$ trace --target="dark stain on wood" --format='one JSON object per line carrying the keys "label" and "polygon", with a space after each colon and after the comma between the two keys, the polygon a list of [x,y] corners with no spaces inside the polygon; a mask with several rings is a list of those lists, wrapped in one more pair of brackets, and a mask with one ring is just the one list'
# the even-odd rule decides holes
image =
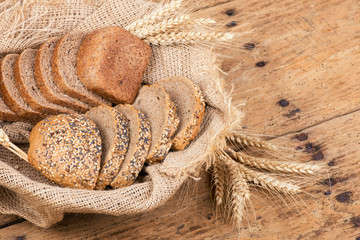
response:
{"label": "dark stain on wood", "polygon": [[208,213],[210,214],[207,214],[206,218],[209,220],[211,220],[213,216],[213,213]]}
{"label": "dark stain on wood", "polygon": [[16,236],[15,239],[18,240],[26,240],[26,235],[21,235],[23,236]]}
{"label": "dark stain on wood", "polygon": [[289,105],[289,101],[285,99],[282,99],[277,102],[279,106],[280,105],[282,107],[287,107]]}
{"label": "dark stain on wood", "polygon": [[328,166],[335,166],[336,164],[335,160],[331,160],[328,164]]}
{"label": "dark stain on wood", "polygon": [[334,178],[327,178],[329,179],[325,179],[322,183],[322,184],[330,187],[336,185],[334,184],[338,183],[338,180]]}
{"label": "dark stain on wood", "polygon": [[177,229],[176,234],[180,234],[180,230],[184,228],[186,226],[183,224],[177,227]]}
{"label": "dark stain on wood", "polygon": [[228,23],[225,25],[229,28],[233,27],[237,25],[237,21],[232,21]]}
{"label": "dark stain on wood", "polygon": [[299,108],[295,108],[297,109],[292,110],[288,113],[287,114],[283,114],[283,116],[290,118],[295,116],[297,113],[301,112],[301,109]]}
{"label": "dark stain on wood", "polygon": [[335,196],[336,200],[342,203],[351,203],[354,201],[350,198],[354,195],[353,194],[351,191],[346,191],[348,192],[344,192]]}
{"label": "dark stain on wood", "polygon": [[308,139],[308,135],[305,133],[299,133],[301,134],[297,134],[295,135],[296,139],[300,141],[304,141]]}
{"label": "dark stain on wood", "polygon": [[266,66],[268,62],[262,61],[258,62],[254,65],[257,67],[262,67]]}
{"label": "dark stain on wood", "polygon": [[310,142],[305,144],[305,149],[307,150],[304,150],[308,153],[314,153],[320,150],[320,146],[316,145],[314,145]]}
{"label": "dark stain on wood", "polygon": [[313,160],[320,160],[324,159],[324,156],[322,152],[320,151],[316,152],[313,154]]}
{"label": "dark stain on wood", "polygon": [[354,227],[360,227],[360,216],[355,216],[357,217],[353,217],[352,220],[352,221],[354,225]]}
{"label": "dark stain on wood", "polygon": [[243,47],[247,50],[253,50],[255,47],[255,43],[246,43],[246,45],[245,43]]}
{"label": "dark stain on wood", "polygon": [[332,192],[330,190],[325,192],[324,191],[324,195],[328,196],[329,194],[330,196]]}
{"label": "dark stain on wood", "polygon": [[234,9],[229,9],[225,11],[225,14],[229,16],[234,16],[236,14],[236,10]]}

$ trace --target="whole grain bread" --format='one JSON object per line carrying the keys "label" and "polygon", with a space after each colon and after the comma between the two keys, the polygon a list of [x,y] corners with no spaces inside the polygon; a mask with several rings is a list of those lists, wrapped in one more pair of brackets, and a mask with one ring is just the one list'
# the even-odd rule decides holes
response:
{"label": "whole grain bread", "polygon": [[76,60],[79,48],[82,42],[86,35],[82,33],[71,33],[65,35],[59,40],[55,46],[52,57],[52,66],[53,76],[56,83],[61,91],[66,94],[72,97],[80,100],[92,106],[107,105],[111,105],[111,103],[107,101],[85,88],[81,81],[79,79],[76,72]]}
{"label": "whole grain bread", "polygon": [[77,57],[77,73],[80,80],[84,85],[88,89],[108,100],[116,104],[125,103],[132,104],[134,101],[141,85],[142,77],[150,60],[151,52],[151,47],[134,35],[122,28],[118,27],[106,27],[95,31],[86,36],[81,45]]}
{"label": "whole grain bread", "polygon": [[102,142],[103,151],[101,158],[100,172],[98,180],[95,189],[102,190],[112,182],[115,177],[118,173],[125,157],[126,153],[128,149],[129,141],[129,121],[122,113],[117,110],[105,105],[101,105],[93,108],[86,113],[86,116],[96,123],[100,131]]}
{"label": "whole grain bread", "polygon": [[117,105],[115,108],[123,114],[130,121],[129,124],[130,135],[129,146],[126,156],[122,164],[119,172],[115,178],[111,183],[111,186],[116,189],[128,186],[132,184],[135,180],[142,169],[150,147],[151,139],[151,133],[150,124],[147,119],[146,115],[137,109],[132,105],[125,104],[127,105]]}
{"label": "whole grain bread", "polygon": [[152,135],[151,145],[146,161],[150,163],[153,162],[162,161],[166,156],[171,146],[171,137],[175,132],[179,123],[179,119],[176,113],[176,107],[172,101],[170,100],[170,96],[166,92],[162,86],[158,85],[146,85],[141,88],[137,97],[135,101],[134,106],[141,111],[147,116],[150,123]]}
{"label": "whole grain bread", "polygon": [[25,102],[21,96],[19,91],[16,86],[15,82],[14,73],[14,66],[15,62],[18,57],[18,54],[9,54],[4,57],[1,61],[0,66],[0,91],[2,98],[7,106],[18,116],[22,118],[27,119],[32,122],[35,122],[47,116],[38,112],[34,110]]}
{"label": "whole grain bread", "polygon": [[205,110],[205,103],[204,98],[200,90],[194,83],[189,80],[185,78],[179,77],[171,77],[157,82],[155,83],[163,87],[170,96],[170,99],[173,101],[177,108],[177,115],[179,116],[180,122],[176,132],[173,136],[172,143],[172,149],[177,150],[183,150],[197,135],[200,130],[201,123],[204,116]]}
{"label": "whole grain bread", "polygon": [[102,150],[100,133],[95,123],[81,114],[62,114],[60,115],[52,116],[45,119],[36,124],[32,130],[29,137],[30,147],[28,153],[29,163],[36,169],[48,178],[61,186],[84,189],[94,189],[99,174],[100,160]]}
{"label": "whole grain bread", "polygon": [[19,91],[21,96],[30,107],[39,112],[49,115],[53,114],[70,113],[74,113],[74,110],[67,108],[62,106],[56,105],[48,101],[41,93],[36,83],[35,79],[34,70],[35,58],[37,50],[33,49],[26,49],[19,55],[16,61],[14,66],[14,70],[15,84]]}
{"label": "whole grain bread", "polygon": [[42,44],[37,52],[35,60],[35,79],[38,87],[43,96],[49,101],[53,103],[67,107],[75,110],[79,112],[85,112],[91,108],[91,106],[67,95],[61,92],[54,80],[51,66],[52,62],[52,54],[58,39],[52,39]]}

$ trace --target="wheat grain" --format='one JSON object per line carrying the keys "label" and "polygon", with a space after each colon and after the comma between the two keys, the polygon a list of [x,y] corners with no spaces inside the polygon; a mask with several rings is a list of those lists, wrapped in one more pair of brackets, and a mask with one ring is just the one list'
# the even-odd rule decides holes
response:
{"label": "wheat grain", "polygon": [[1,130],[0,128],[0,144],[2,145],[9,150],[21,158],[28,162],[27,154],[24,152],[10,141],[9,137],[7,135],[2,128]]}
{"label": "wheat grain", "polygon": [[321,168],[315,165],[306,164],[302,163],[296,163],[279,161],[254,157],[241,152],[232,152],[231,157],[246,165],[256,168],[258,168],[270,171],[286,173],[290,174],[307,175],[313,175],[321,171]]}
{"label": "wheat grain", "polygon": [[262,140],[247,136],[242,134],[237,133],[233,133],[229,135],[226,138],[234,144],[240,145],[239,146],[240,148],[249,147],[254,147],[262,149],[271,150],[277,150],[277,148],[273,145]]}
{"label": "wheat grain", "polygon": [[174,33],[176,32],[160,34],[155,36],[147,37],[149,38],[144,39],[145,42],[150,43],[154,45],[166,45],[177,44],[194,43],[203,41],[208,42],[212,40],[219,41],[227,41],[233,38],[235,36],[231,33],[225,32],[226,33],[220,32],[212,32],[200,31],[196,32],[190,31],[181,31],[183,32]]}
{"label": "wheat grain", "polygon": [[216,205],[219,206],[223,204],[224,195],[225,191],[225,180],[224,171],[222,166],[220,162],[216,161],[214,161],[213,170],[213,179],[215,186],[215,197]]}
{"label": "wheat grain", "polygon": [[288,181],[284,181],[283,179],[280,179],[268,173],[260,172],[255,171],[243,165],[239,164],[239,168],[244,174],[247,180],[253,182],[258,185],[266,189],[285,193],[296,193],[300,192],[300,188],[299,186]]}
{"label": "wheat grain", "polygon": [[154,24],[167,17],[173,13],[178,9],[180,8],[182,1],[183,0],[174,0],[167,4],[165,4],[149,14],[144,16],[131,24],[125,27],[125,29],[131,32],[133,32],[138,29],[145,28],[143,27],[148,26]]}

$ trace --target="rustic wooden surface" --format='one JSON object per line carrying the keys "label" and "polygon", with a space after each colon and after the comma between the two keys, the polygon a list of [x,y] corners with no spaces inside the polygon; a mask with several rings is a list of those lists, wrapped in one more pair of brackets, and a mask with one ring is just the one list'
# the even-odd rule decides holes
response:
{"label": "rustic wooden surface", "polygon": [[[215,213],[213,203],[209,194],[211,186],[209,174],[204,172],[200,181],[191,180],[167,204],[149,213],[132,216],[116,217],[100,215],[70,214],[65,217],[64,221],[49,229],[41,229],[20,218],[14,216],[0,215],[0,239],[238,239],[336,239],[360,239],[360,102],[359,92],[360,88],[360,0],[322,0],[306,1],[278,0],[260,1],[254,0],[216,1],[210,0],[198,6],[198,14],[209,14],[226,23],[236,20],[236,26],[224,26],[242,34],[237,45],[223,52],[234,57],[223,62],[222,69],[229,74],[228,83],[236,86],[233,95],[235,103],[245,99],[247,104],[242,108],[246,116],[243,122],[244,130],[250,134],[264,134],[274,137],[273,142],[281,146],[286,146],[295,152],[295,157],[306,162],[315,161],[323,163],[329,170],[330,179],[323,184],[315,184],[310,188],[306,189],[309,194],[301,195],[302,202],[289,201],[285,203],[257,192],[252,199],[255,209],[256,217],[249,211],[247,220],[237,234],[233,229],[232,225],[223,223],[220,216]],[[307,134],[307,140],[299,141],[294,135],[300,132]],[[278,102],[283,99],[289,102],[288,106],[282,107]],[[316,151],[311,153],[305,152],[310,143]]]}

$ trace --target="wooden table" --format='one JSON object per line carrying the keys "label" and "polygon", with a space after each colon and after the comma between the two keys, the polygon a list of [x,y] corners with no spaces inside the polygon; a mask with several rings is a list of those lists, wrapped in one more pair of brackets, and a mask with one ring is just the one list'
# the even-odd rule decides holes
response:
{"label": "wooden table", "polygon": [[[65,217],[64,221],[49,229],[41,229],[22,219],[14,216],[0,216],[0,239],[235,239],[239,236],[244,239],[360,239],[360,134],[360,0],[317,0],[309,1],[279,0],[259,0],[213,1],[206,1],[206,6],[199,7],[198,13],[210,14],[220,21],[224,21],[223,28],[229,28],[241,34],[239,45],[223,52],[236,58],[225,59],[221,68],[228,73],[228,83],[236,86],[233,93],[234,103],[245,100],[246,104],[242,109],[246,115],[242,124],[246,133],[276,137],[271,141],[281,146],[287,146],[303,161],[317,161],[323,163],[329,170],[330,179],[323,184],[317,183],[307,190],[310,194],[300,195],[303,201],[289,201],[285,203],[257,192],[252,200],[256,214],[255,218],[251,212],[238,233],[234,232],[232,224],[223,223],[221,216],[215,213],[213,203],[210,196],[210,175],[204,172],[200,181],[191,180],[165,205],[151,212],[132,216],[116,217],[100,215],[70,214]],[[307,140],[301,141],[294,136],[300,132],[306,134]],[[314,148],[314,152],[305,151],[309,143]]]}

